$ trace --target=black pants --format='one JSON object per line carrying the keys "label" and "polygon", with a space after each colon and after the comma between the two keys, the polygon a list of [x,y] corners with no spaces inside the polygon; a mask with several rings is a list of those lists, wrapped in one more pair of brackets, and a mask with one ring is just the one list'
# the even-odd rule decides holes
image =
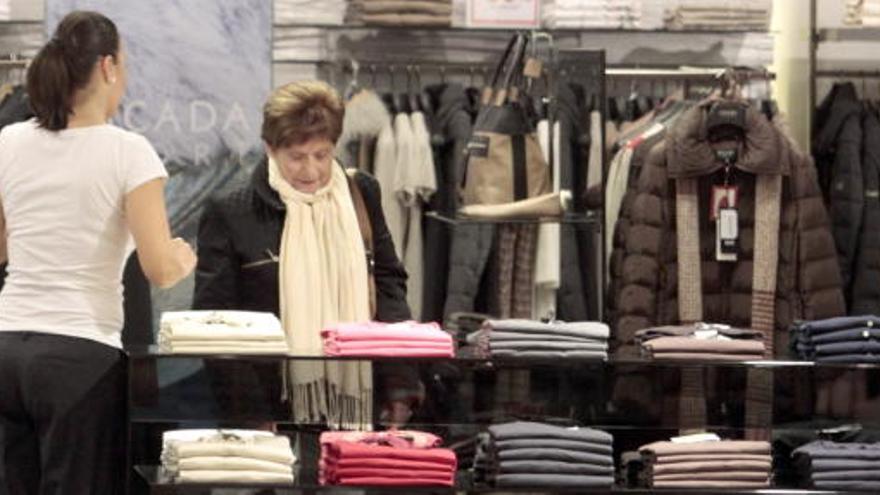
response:
{"label": "black pants", "polygon": [[0,495],[24,495],[37,494],[114,495],[124,493],[126,462],[126,361],[121,351],[99,343],[83,339],[28,332],[0,332]]}

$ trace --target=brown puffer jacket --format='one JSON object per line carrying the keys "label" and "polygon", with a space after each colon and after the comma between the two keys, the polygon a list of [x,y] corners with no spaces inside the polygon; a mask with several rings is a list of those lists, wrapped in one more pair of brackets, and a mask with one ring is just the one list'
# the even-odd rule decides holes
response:
{"label": "brown puffer jacket", "polygon": [[724,169],[706,138],[705,121],[709,105],[700,105],[686,112],[668,133],[666,140],[652,149],[639,178],[623,249],[622,263],[612,269],[619,278],[616,287],[614,324],[618,358],[639,355],[633,338],[636,331],[650,326],[679,323],[675,178],[698,177],[700,241],[704,321],[749,327],[751,320],[756,173],[778,173],[783,175],[775,322],[774,348],[776,356],[784,356],[787,350],[789,325],[796,319],[818,319],[845,314],[845,306],[834,244],[829,228],[829,222],[811,160],[793,148],[787,139],[757,110],[748,109],[746,141],[739,149],[739,158],[730,179],[738,188],[740,241],[738,262],[723,263],[715,261],[715,225],[707,218],[712,186],[723,184]]}

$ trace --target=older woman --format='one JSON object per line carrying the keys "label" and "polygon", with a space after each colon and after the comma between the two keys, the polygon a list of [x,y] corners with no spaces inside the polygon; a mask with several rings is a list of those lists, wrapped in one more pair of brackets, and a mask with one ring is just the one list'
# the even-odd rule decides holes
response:
{"label": "older woman", "polygon": [[[265,105],[262,132],[267,157],[256,169],[249,184],[234,193],[207,202],[199,229],[194,308],[199,309],[234,309],[271,312],[280,316],[296,354],[321,354],[320,329],[337,322],[374,320],[390,322],[409,319],[411,313],[406,303],[406,273],[397,256],[381,209],[379,184],[364,172],[349,176],[334,158],[334,146],[342,131],[344,105],[336,92],[323,82],[296,82],[276,89]],[[246,409],[252,410],[256,403],[277,404],[278,369],[251,367],[238,373],[224,373],[223,386],[263,397],[247,399]],[[405,421],[410,412],[402,405],[410,403],[418,388],[411,376],[393,372],[387,382],[405,382],[409,386],[392,386],[388,383],[376,388],[383,405],[382,412],[391,422]],[[294,402],[313,401],[317,398],[308,394],[315,382],[324,379],[313,367],[294,367],[291,377]],[[314,420],[317,415],[329,423],[351,421],[328,408],[340,402],[317,397],[321,403],[302,413],[297,420]],[[356,396],[359,387],[372,389],[371,376],[351,376],[350,369],[341,379],[335,371],[328,380],[348,379],[343,388]],[[372,407],[372,397],[365,395],[355,399],[371,402],[358,407]]]}

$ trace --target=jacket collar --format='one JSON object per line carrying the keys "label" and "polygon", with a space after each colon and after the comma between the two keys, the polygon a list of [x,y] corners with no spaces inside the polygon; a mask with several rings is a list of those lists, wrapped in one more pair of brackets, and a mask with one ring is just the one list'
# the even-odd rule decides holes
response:
{"label": "jacket collar", "polygon": [[268,178],[268,156],[264,156],[260,163],[256,166],[251,178],[251,183],[258,198],[272,208],[279,211],[285,211],[286,209],[278,193],[270,186]]}
{"label": "jacket collar", "polygon": [[814,149],[819,153],[828,152],[833,148],[843,125],[851,116],[859,114],[862,109],[855,87],[852,83],[843,83],[834,85],[817,112],[817,118],[822,119],[821,128],[816,136]]}
{"label": "jacket collar", "polygon": [[788,143],[760,111],[746,104],[746,137],[743,143],[710,143],[707,138],[706,123],[709,108],[715,100],[708,100],[684,112],[667,134],[667,165],[670,177],[675,178],[697,177],[710,174],[722,168],[723,164],[716,156],[715,149],[734,146],[738,146],[738,159],[734,166],[739,169],[754,174],[789,175],[791,166],[787,149]]}

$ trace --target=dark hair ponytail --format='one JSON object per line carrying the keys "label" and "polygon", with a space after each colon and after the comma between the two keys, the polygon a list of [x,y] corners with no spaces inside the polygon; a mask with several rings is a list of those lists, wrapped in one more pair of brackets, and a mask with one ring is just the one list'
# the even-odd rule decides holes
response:
{"label": "dark hair ponytail", "polygon": [[119,46],[119,35],[115,25],[108,17],[96,12],[76,11],[66,15],[57,28],[52,38],[38,53],[31,63],[27,73],[27,90],[31,106],[41,127],[53,131],[65,129],[73,109],[73,100],[75,92],[88,84],[96,63],[103,56],[118,56]]}

